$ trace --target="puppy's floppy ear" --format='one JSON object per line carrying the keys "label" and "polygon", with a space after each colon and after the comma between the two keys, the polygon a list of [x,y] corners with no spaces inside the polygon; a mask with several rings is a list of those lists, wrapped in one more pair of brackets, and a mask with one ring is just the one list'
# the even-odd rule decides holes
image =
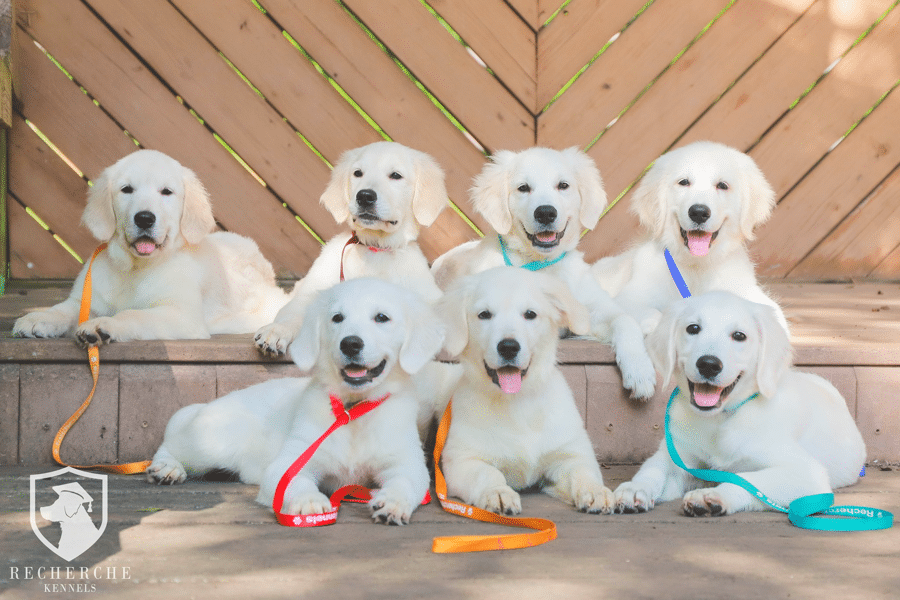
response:
{"label": "puppy's floppy ear", "polygon": [[666,210],[668,201],[665,189],[668,161],[665,154],[659,158],[641,180],[632,197],[630,209],[639,219],[643,227],[650,231],[654,238],[659,238],[664,234]]}
{"label": "puppy's floppy ear", "polygon": [[468,343],[468,326],[467,315],[470,285],[467,278],[463,277],[453,282],[442,298],[437,303],[435,307],[436,312],[444,319],[446,327],[443,348],[450,357],[455,357],[462,353]]}
{"label": "puppy's floppy ear", "polygon": [[792,348],[788,335],[778,321],[774,309],[768,306],[754,303],[754,314],[760,339],[756,376],[758,389],[763,396],[770,397],[776,393],[779,381],[790,367],[792,360]]}
{"label": "puppy's floppy ear", "polygon": [[291,343],[288,349],[289,354],[301,371],[306,372],[310,371],[318,361],[321,347],[321,333],[322,321],[328,318],[328,300],[330,296],[327,289],[318,294],[306,310],[302,325],[298,334]]}
{"label": "puppy's floppy ear", "polygon": [[577,187],[581,198],[580,217],[581,226],[593,230],[608,202],[601,175],[594,161],[577,147],[571,147],[562,152],[570,160],[575,167],[577,178]]}
{"label": "puppy's floppy ear", "polygon": [[445,325],[437,316],[431,306],[416,297],[413,301],[405,302],[406,324],[406,331],[405,338],[399,353],[399,365],[406,372],[411,375],[416,373],[435,357],[443,346],[445,335]]}
{"label": "puppy's floppy ear", "polygon": [[416,177],[414,193],[412,201],[413,214],[420,225],[427,227],[433,223],[448,203],[448,195],[445,185],[444,172],[431,156],[422,152],[414,151],[416,160]]}
{"label": "puppy's floppy ear", "polygon": [[545,293],[553,306],[560,312],[561,319],[557,326],[568,328],[574,335],[586,335],[590,330],[591,319],[589,311],[582,303],[577,300],[571,292],[568,285],[554,277],[547,276],[547,281],[544,286]]}
{"label": "puppy's floppy ear", "polygon": [[512,217],[509,207],[509,195],[510,191],[509,170],[516,153],[509,151],[499,151],[492,155],[492,161],[486,164],[480,174],[476,176],[470,193],[474,208],[484,217],[497,233],[503,235],[509,233],[512,227]]}
{"label": "puppy's floppy ear", "polygon": [[754,239],[754,228],[766,221],[771,214],[776,204],[775,193],[762,172],[750,156],[741,152],[738,158],[742,180],[741,191],[742,196],[740,222],[741,231],[746,240]]}
{"label": "puppy's floppy ear", "polygon": [[677,358],[677,351],[676,344],[678,337],[678,329],[682,325],[681,318],[685,301],[675,300],[666,307],[655,330],[646,337],[646,347],[656,370],[662,377],[661,387],[665,388],[671,379]]}
{"label": "puppy's floppy ear", "polygon": [[188,244],[197,244],[216,227],[208,192],[194,172],[183,166],[184,202],[180,226],[180,232]]}
{"label": "puppy's floppy ear", "polygon": [[332,215],[338,223],[344,223],[350,216],[348,205],[349,201],[351,165],[356,159],[359,153],[359,149],[351,149],[343,153],[333,168],[328,185],[320,197],[320,202]]}
{"label": "puppy's floppy ear", "polygon": [[114,194],[113,185],[115,164],[105,169],[94,181],[88,192],[87,203],[82,215],[81,222],[92,234],[95,238],[102,242],[107,242],[114,236],[116,225],[116,219],[113,207],[113,198]]}

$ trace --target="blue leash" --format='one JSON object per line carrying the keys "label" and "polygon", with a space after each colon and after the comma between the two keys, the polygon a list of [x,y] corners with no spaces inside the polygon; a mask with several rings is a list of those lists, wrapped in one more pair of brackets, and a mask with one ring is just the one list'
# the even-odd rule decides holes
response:
{"label": "blue leash", "polygon": [[677,266],[669,250],[666,248],[664,252],[666,262],[672,278],[678,289],[683,299],[691,297],[691,294],[686,283]]}
{"label": "blue leash", "polygon": [[[565,252],[554,259],[546,261],[534,261],[521,265],[521,267],[532,271],[536,271],[550,266],[560,261],[566,256],[567,252]],[[511,263],[508,254],[507,247],[501,235],[498,235],[498,239],[500,244],[504,261],[507,266],[516,266]]]}
{"label": "blue leash", "polygon": [[[704,481],[734,484],[753,494],[760,500],[776,510],[787,514],[791,523],[800,528],[827,531],[860,531],[890,529],[893,523],[893,514],[887,511],[868,507],[847,505],[833,506],[834,495],[829,493],[804,496],[795,500],[786,508],[774,501],[748,481],[736,474],[724,471],[708,469],[693,469],[686,466],[675,448],[670,429],[670,413],[671,407],[680,390],[676,386],[669,399],[665,416],[665,440],[670,457],[675,464],[695,477]],[[848,519],[832,519],[828,516],[848,517]]]}

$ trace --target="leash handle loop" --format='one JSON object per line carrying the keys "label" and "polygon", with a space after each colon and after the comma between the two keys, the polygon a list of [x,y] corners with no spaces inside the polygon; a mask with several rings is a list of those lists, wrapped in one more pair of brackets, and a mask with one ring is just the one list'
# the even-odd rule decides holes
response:
{"label": "leash handle loop", "polygon": [[460,502],[449,500],[447,496],[447,488],[445,479],[440,468],[440,457],[448,434],[452,416],[452,400],[444,412],[438,429],[434,454],[436,494],[443,509],[448,512],[472,519],[514,527],[534,529],[533,533],[495,535],[451,536],[433,538],[433,553],[456,553],[499,550],[530,547],[542,544],[557,538],[556,524],[551,520],[539,518],[516,518],[503,516]]}

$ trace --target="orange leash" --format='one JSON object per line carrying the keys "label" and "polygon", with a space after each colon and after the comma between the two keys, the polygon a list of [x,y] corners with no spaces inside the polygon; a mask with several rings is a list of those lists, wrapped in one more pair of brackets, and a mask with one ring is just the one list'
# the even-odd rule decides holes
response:
{"label": "orange leash", "polygon": [[497,535],[451,536],[434,538],[432,550],[435,553],[456,553],[512,549],[536,546],[557,538],[556,524],[548,519],[536,518],[519,518],[507,517],[459,502],[448,500],[446,482],[440,468],[440,457],[450,428],[452,409],[452,400],[445,410],[438,429],[434,454],[436,494],[445,511],[472,519],[509,526],[528,528],[536,530],[532,533]]}
{"label": "orange leash", "polygon": [[[88,349],[89,365],[93,381],[93,386],[87,398],[71,417],[66,421],[57,433],[53,441],[52,452],[54,460],[59,464],[65,466],[73,466],[80,469],[98,469],[120,474],[133,474],[142,472],[150,465],[151,461],[145,461],[114,465],[70,465],[61,459],[60,450],[64,437],[87,409],[91,402],[97,387],[99,375],[99,349],[95,345]],[[90,259],[83,286],[78,325],[84,323],[90,316],[91,292],[91,270],[95,258],[106,248],[107,244],[101,244],[94,252]]]}

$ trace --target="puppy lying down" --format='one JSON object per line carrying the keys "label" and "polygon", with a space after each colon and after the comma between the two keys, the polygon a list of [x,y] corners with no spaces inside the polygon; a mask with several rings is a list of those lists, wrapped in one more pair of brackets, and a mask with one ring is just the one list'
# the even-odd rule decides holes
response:
{"label": "puppy lying down", "polygon": [[161,339],[202,339],[218,333],[250,333],[271,320],[288,298],[276,284],[272,265],[263,257],[254,241],[230,232],[209,233],[216,227],[208,196],[194,173],[166,155],[153,150],[137,150],[106,169],[93,185],[81,220],[96,238],[109,246],[97,256],[92,269],[91,319],[77,326],[82,289],[88,264],[80,271],[68,300],[49,308],[33,312],[17,320],[12,331],[18,337],[47,337],[74,336],[80,344],[92,346],[118,341]]}
{"label": "puppy lying down", "polygon": [[587,311],[555,277],[512,267],[499,267],[456,281],[442,300],[442,311],[451,318],[446,347],[451,354],[459,354],[464,374],[453,397],[452,421],[443,453],[442,463],[449,494],[480,508],[510,515],[521,513],[520,490],[540,484],[546,492],[572,504],[581,511],[610,513],[614,496],[604,485],[599,466],[567,381],[556,365],[558,327],[567,327],[577,334],[587,329],[590,320]]}
{"label": "puppy lying down", "polygon": [[[745,300],[727,292],[711,292],[674,303],[663,315],[660,325],[648,338],[650,353],[666,381],[674,374],[680,392],[671,410],[671,431],[677,451],[687,466],[736,472],[784,507],[801,496],[826,492],[855,483],[866,458],[865,445],[841,394],[824,378],[791,369],[791,346],[772,308]],[[767,506],[739,486],[727,483],[710,488],[672,463],[664,439],[658,451],[642,465],[632,481],[620,485],[615,492],[616,512],[645,512],[657,503],[683,497],[682,508],[688,516],[722,515],[751,510],[768,510]]]}
{"label": "puppy lying down", "polygon": [[330,397],[335,396],[347,409],[360,401],[388,396],[380,406],[330,435],[287,488],[281,512],[288,514],[317,514],[331,509],[328,493],[346,484],[373,484],[378,487],[369,503],[375,521],[392,524],[406,524],[424,496],[430,483],[418,427],[427,428],[436,410],[444,410],[454,380],[452,367],[430,361],[443,345],[444,325],[415,293],[377,279],[360,277],[319,293],[290,352],[302,371],[311,371],[311,377],[276,379],[232,393],[207,404],[190,405],[176,412],[166,428],[164,440],[147,471],[148,482],[180,483],[188,476],[223,468],[235,472],[244,483],[260,484],[257,502],[271,507],[278,482],[288,467],[334,423]]}

